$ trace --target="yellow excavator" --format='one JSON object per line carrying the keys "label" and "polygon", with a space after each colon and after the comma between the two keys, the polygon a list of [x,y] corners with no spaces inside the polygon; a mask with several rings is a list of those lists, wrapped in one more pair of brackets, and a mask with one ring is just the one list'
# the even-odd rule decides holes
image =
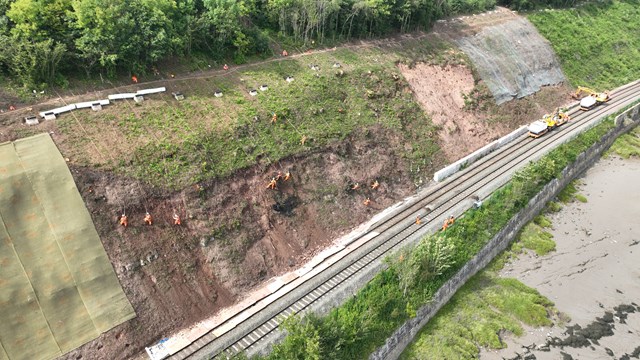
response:
{"label": "yellow excavator", "polygon": [[[598,105],[609,101],[610,97],[608,92],[598,92],[592,89],[585,87],[579,86],[576,91],[573,95],[573,99],[580,100],[580,109],[585,111],[589,110]],[[579,98],[582,93],[586,93],[588,95],[583,98]]]}
{"label": "yellow excavator", "polygon": [[570,120],[570,117],[567,113],[566,109],[556,108],[552,114],[545,114],[542,119],[530,124],[528,128],[530,137],[537,138],[545,134],[550,130],[552,130],[562,125]]}

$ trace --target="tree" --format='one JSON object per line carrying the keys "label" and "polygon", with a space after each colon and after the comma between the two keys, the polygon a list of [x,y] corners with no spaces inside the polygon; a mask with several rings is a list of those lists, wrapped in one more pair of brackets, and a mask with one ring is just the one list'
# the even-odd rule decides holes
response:
{"label": "tree", "polygon": [[231,47],[235,49],[238,62],[244,61],[244,57],[247,53],[250,42],[245,32],[245,26],[248,20],[248,9],[244,0],[204,0],[203,4],[206,10],[202,17],[202,22],[207,30],[213,43],[211,50],[223,52],[225,48]]}
{"label": "tree", "polygon": [[80,35],[75,44],[88,72],[97,64],[112,73],[119,67],[132,72],[144,72],[147,67],[154,63],[175,52],[175,47],[177,35],[170,19],[174,14],[178,13],[175,2],[168,0],[75,0],[73,6],[77,29]]}
{"label": "tree", "polygon": [[12,70],[22,81],[26,85],[33,87],[44,87],[44,85],[54,82],[58,71],[58,67],[66,52],[66,46],[51,39],[32,43],[26,42],[15,43],[8,46],[8,61],[11,66]]}

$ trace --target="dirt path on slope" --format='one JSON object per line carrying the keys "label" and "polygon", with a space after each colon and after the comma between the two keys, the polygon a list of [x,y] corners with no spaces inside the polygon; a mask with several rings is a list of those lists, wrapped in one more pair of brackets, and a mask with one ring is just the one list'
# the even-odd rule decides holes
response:
{"label": "dirt path on slope", "polygon": [[[536,359],[619,359],[640,347],[640,307],[625,319],[613,309],[621,305],[640,304],[640,221],[640,193],[637,186],[640,182],[640,159],[623,160],[615,157],[601,160],[586,173],[579,191],[588,198],[588,203],[572,202],[551,217],[553,225],[552,233],[557,244],[557,251],[544,257],[522,256],[502,270],[504,276],[513,277],[534,288],[554,302],[559,311],[567,314],[571,319],[567,326],[579,325],[585,329],[590,323],[593,335],[606,335],[596,341],[590,341],[586,347],[552,346],[546,351],[532,351]],[[515,359],[517,354],[529,353],[524,348],[535,344],[539,347],[552,338],[567,339],[566,327],[529,329],[524,337],[507,340],[508,348],[500,351],[483,351],[481,359]],[[611,312],[614,316],[608,324],[606,312]],[[610,335],[606,329],[613,324]],[[575,343],[577,339],[570,339],[569,343]],[[598,318],[605,320],[593,323]]]}
{"label": "dirt path on slope", "polygon": [[[100,99],[106,99],[109,94],[133,92],[143,89],[162,87],[170,88],[175,82],[188,80],[226,77],[245,70],[271,63],[331,52],[341,49],[350,49],[354,50],[367,48],[396,46],[406,41],[414,41],[428,37],[430,33],[420,32],[408,34],[404,34],[382,39],[370,40],[356,40],[344,45],[330,48],[310,49],[297,49],[297,51],[290,51],[290,55],[286,57],[278,55],[270,59],[239,65],[229,66],[229,70],[216,69],[210,68],[197,71],[182,73],[160,68],[160,75],[138,76],[139,83],[135,84],[130,83],[126,80],[114,80],[104,79],[99,83],[104,86],[93,86],[89,89],[76,88],[75,90],[49,89],[44,91],[44,94],[34,93],[33,102],[23,102],[14,96],[0,90],[0,126],[10,121],[21,121],[25,116],[34,115],[39,112],[75,103]],[[14,105],[17,110],[7,111],[9,105]]]}

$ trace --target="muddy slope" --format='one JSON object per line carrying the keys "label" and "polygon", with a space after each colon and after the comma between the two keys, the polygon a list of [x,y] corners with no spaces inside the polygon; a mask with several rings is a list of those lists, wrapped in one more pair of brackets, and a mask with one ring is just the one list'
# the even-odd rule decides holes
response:
{"label": "muddy slope", "polygon": [[[118,359],[131,357],[146,346],[178,329],[192,324],[241,299],[249,291],[263,281],[298,266],[345,231],[368,219],[379,210],[412,193],[415,189],[402,160],[393,150],[401,147],[400,136],[382,128],[372,128],[357,134],[340,144],[320,151],[281,161],[281,168],[291,170],[292,180],[280,183],[278,190],[267,189],[265,175],[277,171],[276,167],[267,170],[256,168],[248,169],[227,180],[196,185],[175,194],[145,187],[135,182],[85,168],[72,168],[73,174],[127,295],[136,310],[137,318],[103,335],[96,340],[68,354],[64,358]],[[116,224],[124,200],[127,204],[130,226],[125,229]],[[154,215],[154,226],[144,226],[142,220],[146,209]],[[183,219],[183,226],[174,226],[172,220],[174,209]],[[358,191],[347,191],[351,183],[361,183]],[[368,184],[377,179],[381,186],[373,191]],[[368,196],[372,201],[368,207],[362,203]]]}

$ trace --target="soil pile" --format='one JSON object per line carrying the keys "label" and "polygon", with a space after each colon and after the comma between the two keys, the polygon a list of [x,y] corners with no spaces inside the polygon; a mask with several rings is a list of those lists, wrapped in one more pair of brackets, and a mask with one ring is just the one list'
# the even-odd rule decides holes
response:
{"label": "soil pile", "polygon": [[554,85],[563,82],[565,78],[560,68],[559,62],[550,44],[537,31],[533,25],[523,18],[517,18],[510,21],[486,27],[473,36],[467,36],[456,40],[457,45],[471,58],[481,77],[486,83],[498,104],[517,98],[521,98],[539,91],[542,86]]}

